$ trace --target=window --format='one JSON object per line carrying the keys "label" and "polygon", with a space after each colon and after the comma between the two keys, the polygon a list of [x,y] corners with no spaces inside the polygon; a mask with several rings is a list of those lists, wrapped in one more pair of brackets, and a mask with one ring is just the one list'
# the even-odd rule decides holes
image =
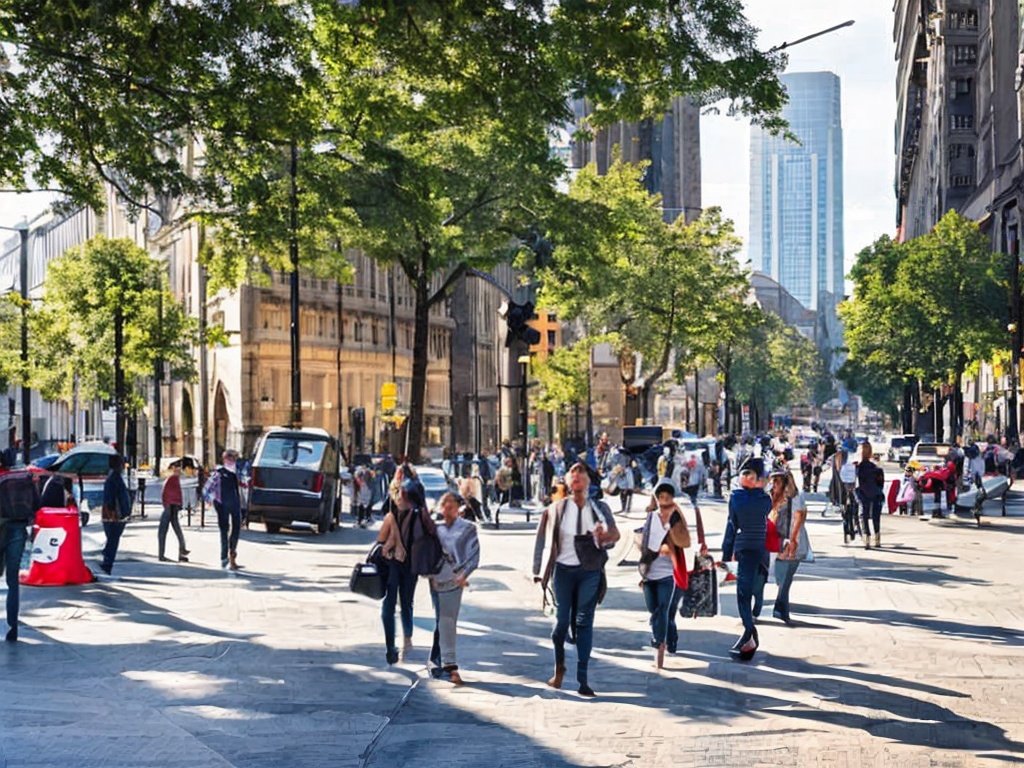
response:
{"label": "window", "polygon": [[363,342],[363,325],[362,320],[358,319],[354,321],[353,334],[353,340],[357,342]]}
{"label": "window", "polygon": [[552,313],[548,313],[547,317],[548,323],[555,323],[557,322],[557,318],[556,314]]}
{"label": "window", "polygon": [[972,88],[972,78],[954,78],[951,82],[951,98],[956,98],[970,95]]}
{"label": "window", "polygon": [[974,126],[974,116],[970,114],[965,115],[951,115],[952,131],[961,131],[972,130]]}
{"label": "window", "polygon": [[376,321],[374,321],[371,328],[372,332],[372,342],[374,346],[379,345],[380,330],[379,325]]}
{"label": "window", "polygon": [[950,29],[978,29],[978,14],[977,10],[957,10],[948,12],[948,24]]}
{"label": "window", "polygon": [[552,348],[556,346],[556,332],[553,330],[547,330],[547,342],[548,346]]}
{"label": "window", "polygon": [[972,187],[972,177],[968,174],[955,174],[950,176],[950,186],[955,188]]}
{"label": "window", "polygon": [[953,45],[953,62],[957,65],[972,64],[976,62],[977,58],[977,45]]}
{"label": "window", "polygon": [[973,158],[975,155],[975,149],[973,145],[961,143],[950,144],[948,158],[950,162],[963,158]]}

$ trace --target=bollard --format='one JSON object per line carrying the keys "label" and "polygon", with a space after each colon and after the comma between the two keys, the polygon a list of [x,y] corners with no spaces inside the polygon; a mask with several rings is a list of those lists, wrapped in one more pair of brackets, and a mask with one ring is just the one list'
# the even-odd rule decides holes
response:
{"label": "bollard", "polygon": [[200,528],[205,528],[205,519],[206,503],[204,490],[205,482],[205,468],[200,466],[197,473],[198,481],[198,494],[200,509]]}
{"label": "bollard", "polygon": [[140,514],[142,519],[146,519],[145,504],[145,495],[146,481],[144,477],[140,476],[138,479],[138,488],[137,492],[140,499]]}

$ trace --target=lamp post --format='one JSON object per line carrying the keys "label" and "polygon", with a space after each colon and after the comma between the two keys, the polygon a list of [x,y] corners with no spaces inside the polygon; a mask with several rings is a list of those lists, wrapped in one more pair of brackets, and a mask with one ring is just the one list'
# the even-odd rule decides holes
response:
{"label": "lamp post", "polygon": [[[21,300],[21,321],[20,356],[24,377],[28,374],[28,338],[27,311],[29,298],[28,257],[29,223],[25,218],[14,227],[0,226],[0,230],[17,232],[20,238],[19,259],[19,293]],[[26,466],[30,464],[31,432],[31,391],[27,385],[27,381],[23,379],[21,386],[21,406],[22,416],[21,433],[23,461]]]}
{"label": "lamp post", "polygon": [[290,427],[301,428],[302,424],[300,350],[299,263],[298,228],[298,190],[297,186],[298,152],[297,143],[293,140],[290,145],[289,236],[289,253],[291,266],[290,283],[290,321],[291,389]]}
{"label": "lamp post", "polygon": [[[23,376],[27,377],[28,367],[28,338],[27,311],[29,296],[28,263],[28,249],[29,227],[27,220],[23,220],[15,228],[20,236],[20,296],[22,301],[21,312],[21,360],[23,368]],[[21,390],[23,462],[27,467],[30,463],[31,433],[31,391],[27,385],[27,380],[23,380]]]}

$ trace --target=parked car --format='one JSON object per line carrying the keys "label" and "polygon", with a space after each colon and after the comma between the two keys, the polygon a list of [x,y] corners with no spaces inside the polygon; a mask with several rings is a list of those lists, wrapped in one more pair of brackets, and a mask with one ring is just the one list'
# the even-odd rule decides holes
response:
{"label": "parked car", "polygon": [[292,527],[296,522],[314,525],[320,535],[337,528],[340,517],[339,453],[336,440],[325,430],[316,428],[294,429],[275,427],[268,430],[261,436],[257,444],[252,465],[248,502],[249,522],[263,522],[268,533],[278,533],[282,527]]}
{"label": "parked car", "polygon": [[914,447],[920,439],[915,434],[902,434],[900,435],[893,435],[890,440],[886,456],[889,461],[894,462],[898,462],[902,468],[910,458]]}
{"label": "parked car", "polygon": [[[51,472],[72,478],[74,495],[83,514],[83,520],[87,520],[90,512],[95,513],[98,520],[103,501],[103,489],[110,465],[110,457],[117,454],[116,449],[105,442],[95,441],[80,443],[62,455],[48,467]],[[129,493],[134,503],[135,489],[126,476]]]}
{"label": "parked car", "polygon": [[909,458],[909,462],[916,462],[922,466],[929,467],[935,464],[944,462],[945,458],[948,453],[950,446],[944,443],[937,443],[920,441],[914,447]]}

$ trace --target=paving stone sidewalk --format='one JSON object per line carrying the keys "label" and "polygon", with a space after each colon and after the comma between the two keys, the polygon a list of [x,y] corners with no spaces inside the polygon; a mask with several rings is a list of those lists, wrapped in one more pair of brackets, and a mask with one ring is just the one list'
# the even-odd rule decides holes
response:
{"label": "paving stone sidewalk", "polygon": [[[1017,564],[1024,521],[1013,504],[1008,518],[930,521],[886,515],[881,550],[843,544],[840,521],[820,515],[824,497],[812,496],[809,526],[817,562],[802,565],[793,588],[795,626],[762,620],[762,651],[750,665],[730,661],[726,650],[739,632],[732,587],[723,587],[721,617],[681,622],[680,651],[660,675],[652,668],[644,606],[627,541],[647,498],[638,495],[631,516],[619,518],[626,537],[611,570],[609,595],[598,612],[592,680],[600,695],[590,700],[543,685],[550,672],[550,624],[528,571],[536,518],[502,514],[502,530],[481,529],[483,565],[474,577],[461,616],[459,656],[468,685],[459,689],[427,677],[423,668],[432,626],[427,588],[419,586],[416,608],[416,654],[409,663],[386,666],[377,605],[347,592],[348,572],[368,548],[375,532],[350,528],[322,537],[303,531],[271,536],[256,529],[243,533],[237,575],[219,569],[217,529],[187,530],[193,563],[182,565],[156,562],[156,519],[132,522],[112,577],[84,587],[24,588],[22,643],[0,646],[0,766],[504,766],[977,766],[1019,763],[1024,752],[1024,695],[1020,686],[1024,621]],[[725,519],[725,504],[705,499],[701,504],[713,548],[719,542]],[[87,561],[94,567],[102,532],[86,528]]]}

